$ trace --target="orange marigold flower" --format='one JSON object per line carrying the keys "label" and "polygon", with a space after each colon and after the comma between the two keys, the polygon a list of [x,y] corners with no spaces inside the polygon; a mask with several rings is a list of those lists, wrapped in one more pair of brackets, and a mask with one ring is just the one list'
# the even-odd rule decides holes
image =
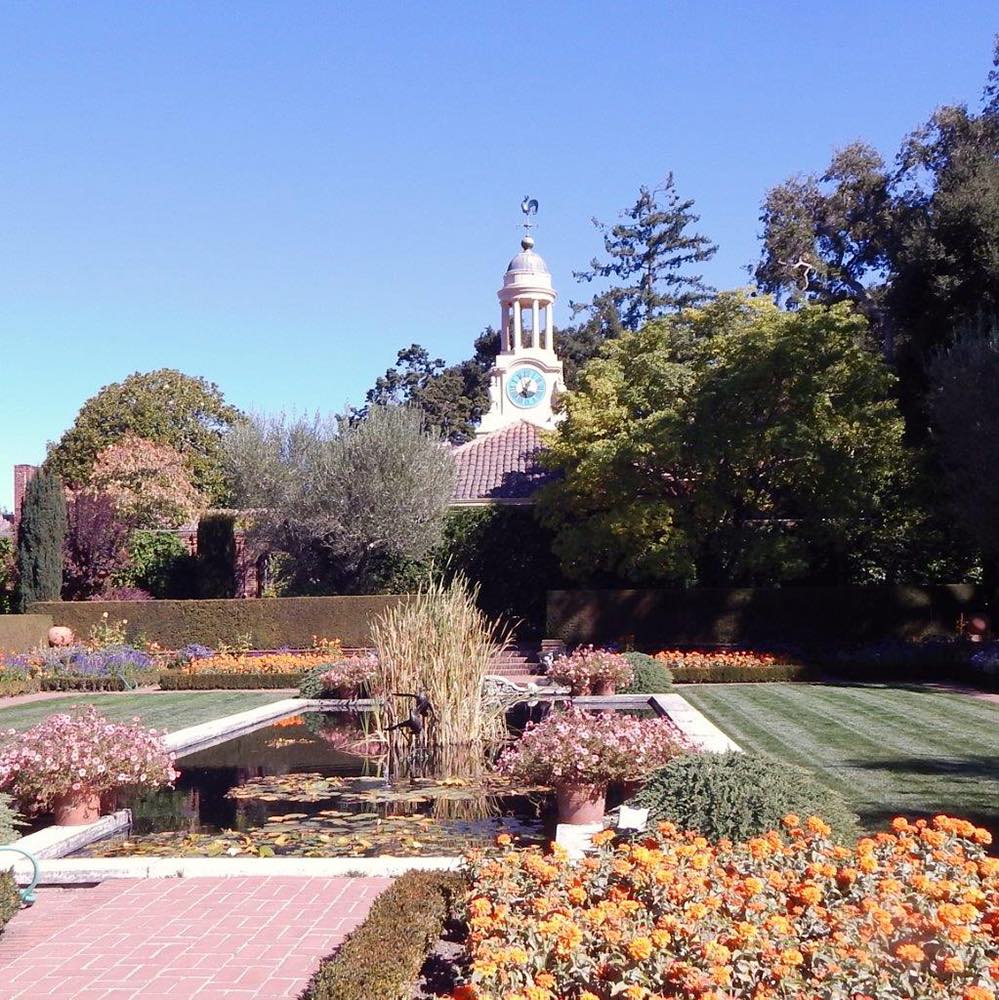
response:
{"label": "orange marigold flower", "polygon": [[894,950],[897,957],[905,961],[914,962],[920,962],[924,960],[926,956],[922,948],[914,944],[901,944]]}
{"label": "orange marigold flower", "polygon": [[462,985],[455,988],[451,994],[452,1000],[477,1000],[478,996],[478,991],[473,985]]}
{"label": "orange marigold flower", "polygon": [[800,819],[795,813],[789,813],[783,817],[782,821],[783,825],[789,829],[797,828],[800,824]]}
{"label": "orange marigold flower", "polygon": [[651,939],[645,936],[641,936],[633,939],[627,944],[626,949],[630,957],[635,961],[643,961],[647,959],[651,956],[653,949],[653,943]]}
{"label": "orange marigold flower", "polygon": [[959,956],[948,956],[941,961],[941,969],[946,973],[958,973],[964,971],[965,965],[964,961]]}
{"label": "orange marigold flower", "polygon": [[512,842],[512,838],[509,834],[501,833],[496,838],[496,844],[500,846],[509,846]]}
{"label": "orange marigold flower", "polygon": [[780,961],[785,964],[791,966],[799,966],[804,963],[804,957],[798,949],[794,948],[785,948],[780,953]]}
{"label": "orange marigold flower", "polygon": [[994,991],[985,987],[972,985],[965,988],[962,994],[962,1000],[996,1000],[996,995]]}

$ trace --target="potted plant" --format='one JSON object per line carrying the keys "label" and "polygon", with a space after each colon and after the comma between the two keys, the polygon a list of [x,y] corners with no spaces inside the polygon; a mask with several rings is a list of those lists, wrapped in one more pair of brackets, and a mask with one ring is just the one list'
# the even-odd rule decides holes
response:
{"label": "potted plant", "polygon": [[633,670],[627,659],[621,654],[605,649],[587,645],[578,647],[569,654],[565,654],[555,659],[548,671],[548,676],[556,683],[570,686],[573,696],[592,694],[602,696],[613,695],[617,687],[626,687],[633,680]]}
{"label": "potted plant", "polygon": [[611,783],[638,781],[687,749],[683,739],[667,719],[646,719],[615,713],[590,714],[575,707],[553,710],[541,723],[529,723],[520,741],[507,749],[497,763],[500,771],[520,781],[549,785],[555,789],[560,823],[575,825],[595,823],[603,819],[607,788]]}
{"label": "potted plant", "polygon": [[96,821],[101,813],[101,800],[116,793],[149,789],[172,784],[177,777],[173,755],[164,745],[157,731],[130,724],[111,722],[90,706],[85,711],[74,714],[54,714],[23,733],[8,732],[0,745],[0,789],[10,791],[27,814],[52,811],[57,825],[78,825]]}

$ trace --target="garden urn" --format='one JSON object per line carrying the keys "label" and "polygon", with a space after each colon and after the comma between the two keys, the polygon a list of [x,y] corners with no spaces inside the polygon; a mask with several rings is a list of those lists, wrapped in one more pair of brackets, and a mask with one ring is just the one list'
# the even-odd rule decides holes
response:
{"label": "garden urn", "polygon": [[587,825],[602,822],[605,810],[606,785],[587,785],[567,784],[556,787],[556,795],[559,823],[569,825]]}
{"label": "garden urn", "polygon": [[91,824],[97,821],[101,815],[101,798],[99,793],[90,790],[82,789],[75,792],[70,792],[58,798],[53,805],[55,824],[59,826],[71,826]]}
{"label": "garden urn", "polygon": [[54,626],[49,629],[47,635],[49,647],[66,647],[72,645],[74,641],[74,634],[71,628],[64,626]]}

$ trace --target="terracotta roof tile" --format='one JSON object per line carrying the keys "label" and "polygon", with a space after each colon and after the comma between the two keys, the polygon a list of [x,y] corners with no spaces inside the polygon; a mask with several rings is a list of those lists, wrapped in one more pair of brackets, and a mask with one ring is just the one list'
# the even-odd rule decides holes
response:
{"label": "terracotta roof tile", "polygon": [[537,464],[537,456],[542,447],[542,433],[536,426],[525,421],[520,421],[507,427],[475,439],[469,443],[456,447],[453,452],[458,468],[458,476],[452,503],[528,500],[534,493],[553,478],[553,473]]}

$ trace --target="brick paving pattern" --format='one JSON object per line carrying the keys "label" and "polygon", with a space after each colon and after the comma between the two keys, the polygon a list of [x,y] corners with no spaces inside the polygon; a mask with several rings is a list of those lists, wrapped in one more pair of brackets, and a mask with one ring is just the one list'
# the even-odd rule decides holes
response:
{"label": "brick paving pattern", "polygon": [[295,878],[290,877],[112,880],[91,888],[41,889],[34,907],[19,912],[0,939],[0,999],[9,1000],[50,997],[72,1000],[277,1000],[297,997],[318,965],[365,916],[373,900],[392,880],[384,878]]}

